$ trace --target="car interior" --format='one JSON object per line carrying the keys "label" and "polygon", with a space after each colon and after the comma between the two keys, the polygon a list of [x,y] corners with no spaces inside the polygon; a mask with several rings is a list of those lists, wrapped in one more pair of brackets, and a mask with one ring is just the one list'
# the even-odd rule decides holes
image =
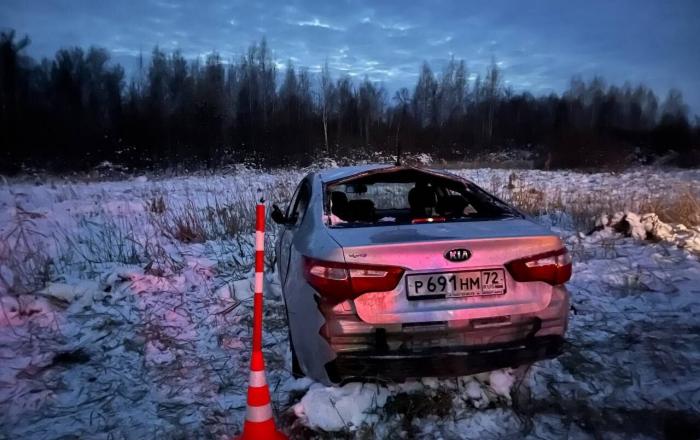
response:
{"label": "car interior", "polygon": [[403,224],[491,218],[514,215],[508,206],[475,187],[471,188],[459,181],[412,170],[404,170],[395,172],[370,174],[351,180],[329,185],[326,189],[326,212],[332,214],[328,223],[332,226],[358,226],[370,224]]}

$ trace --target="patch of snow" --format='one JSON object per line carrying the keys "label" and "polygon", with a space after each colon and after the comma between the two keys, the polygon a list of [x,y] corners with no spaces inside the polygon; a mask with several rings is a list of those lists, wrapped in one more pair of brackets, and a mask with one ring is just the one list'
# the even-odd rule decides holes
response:
{"label": "patch of snow", "polygon": [[492,390],[497,394],[510,400],[511,390],[515,382],[515,378],[510,370],[495,370],[490,373],[489,380],[489,384]]}
{"label": "patch of snow", "polygon": [[689,228],[681,224],[673,225],[662,222],[655,213],[638,214],[633,212],[625,212],[619,211],[610,216],[603,214],[596,220],[596,226],[598,230],[609,231],[615,231],[638,240],[647,240],[664,241],[685,249],[692,252],[700,253],[700,230]]}
{"label": "patch of snow", "polygon": [[409,394],[425,395],[425,399],[437,392],[455,393],[472,408],[484,408],[502,398],[510,403],[512,389],[515,382],[515,376],[512,369],[489,371],[479,375],[460,377],[456,379],[440,379],[433,377],[425,377],[418,380],[385,386],[361,383],[349,383],[341,387],[325,387],[320,384],[313,384],[301,400],[293,408],[295,414],[304,425],[314,429],[321,429],[325,431],[356,430],[363,426],[374,426],[378,421],[378,414],[389,398],[400,399]]}
{"label": "patch of snow", "polygon": [[466,381],[466,396],[476,409],[484,408],[489,405],[490,401],[487,394],[480,383],[475,380],[471,379]]}
{"label": "patch of snow", "polygon": [[429,165],[433,163],[433,159],[429,154],[425,153],[419,153],[419,154],[415,156],[415,160],[422,165]]}
{"label": "patch of snow", "polygon": [[158,365],[169,364],[175,360],[175,354],[158,341],[150,341],[146,344],[145,357],[146,362]]}
{"label": "patch of snow", "polygon": [[314,384],[313,380],[307,377],[297,378],[290,377],[284,384],[284,389],[287,391],[306,391]]}
{"label": "patch of snow", "polygon": [[232,284],[233,289],[232,293],[234,298],[240,301],[243,301],[252,299],[254,295],[254,285],[252,279],[245,279],[241,280],[235,281]]}
{"label": "patch of snow", "polygon": [[350,383],[340,387],[325,387],[317,384],[311,387],[298,404],[294,405],[294,411],[297,417],[310,427],[321,429],[325,431],[338,431],[344,429],[353,431],[365,424],[376,422],[377,417],[374,412],[385,405],[389,393],[387,389],[378,385],[355,383]]}

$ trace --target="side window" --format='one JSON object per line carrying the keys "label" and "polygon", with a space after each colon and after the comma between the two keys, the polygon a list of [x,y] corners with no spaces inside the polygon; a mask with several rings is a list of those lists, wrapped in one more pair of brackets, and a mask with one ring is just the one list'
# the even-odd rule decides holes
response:
{"label": "side window", "polygon": [[290,220],[294,218],[293,225],[299,225],[303,219],[304,215],[306,212],[311,196],[311,189],[308,181],[304,180],[297,189],[296,193],[288,209],[287,216]]}

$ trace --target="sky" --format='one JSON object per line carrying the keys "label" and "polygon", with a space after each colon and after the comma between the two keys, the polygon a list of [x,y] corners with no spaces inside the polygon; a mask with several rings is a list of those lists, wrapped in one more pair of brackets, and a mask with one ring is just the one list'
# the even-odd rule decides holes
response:
{"label": "sky", "polygon": [[146,54],[156,45],[167,50],[178,48],[188,57],[204,56],[215,49],[226,59],[237,59],[251,43],[266,37],[280,68],[289,61],[317,72],[326,59],[332,71],[382,82],[389,91],[405,86],[413,87],[423,60],[438,72],[451,56],[465,60],[472,76],[483,71],[494,58],[503,70],[506,83],[516,91],[528,90],[537,95],[565,90],[574,74],[588,79],[601,74],[609,83],[642,82],[652,87],[662,99],[672,86],[681,90],[693,114],[700,113],[700,0],[555,0],[551,1],[489,0],[439,0],[429,1],[395,0],[313,0],[309,1],[169,0],[1,0],[0,5],[0,28],[14,29],[21,35],[28,34],[32,42],[27,52],[34,57],[51,56],[60,47],[97,45],[109,49],[117,62],[133,67],[140,51]]}

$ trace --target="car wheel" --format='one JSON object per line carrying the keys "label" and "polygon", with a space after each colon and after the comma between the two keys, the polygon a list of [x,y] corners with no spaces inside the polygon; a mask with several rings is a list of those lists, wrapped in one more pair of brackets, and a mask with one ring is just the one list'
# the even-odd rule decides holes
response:
{"label": "car wheel", "polygon": [[288,313],[286,310],[286,302],[285,304],[285,313],[287,320],[288,334],[288,338],[292,361],[292,374],[294,378],[300,378],[305,376],[302,370],[298,361],[292,340]]}
{"label": "car wheel", "polygon": [[291,338],[291,333],[289,339],[289,344],[291,353],[292,361],[292,374],[294,378],[300,378],[305,376],[301,369],[300,365],[298,361],[294,347]]}

